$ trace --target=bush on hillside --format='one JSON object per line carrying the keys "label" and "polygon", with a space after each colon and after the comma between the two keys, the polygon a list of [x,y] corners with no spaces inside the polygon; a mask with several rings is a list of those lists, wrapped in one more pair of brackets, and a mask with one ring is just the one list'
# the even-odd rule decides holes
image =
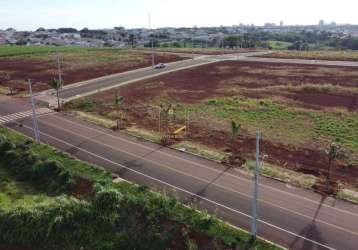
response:
{"label": "bush on hillside", "polygon": [[69,191],[74,184],[74,178],[70,172],[59,162],[47,160],[43,161],[40,158],[36,153],[31,150],[32,142],[27,140],[16,144],[13,144],[7,137],[2,135],[0,138],[0,163],[10,171],[14,176],[20,180],[29,180],[39,187],[51,192],[58,192]]}

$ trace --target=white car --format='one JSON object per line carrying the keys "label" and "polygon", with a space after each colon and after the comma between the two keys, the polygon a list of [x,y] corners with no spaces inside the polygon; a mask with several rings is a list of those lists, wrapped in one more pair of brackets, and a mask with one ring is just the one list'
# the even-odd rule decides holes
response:
{"label": "white car", "polygon": [[163,63],[160,63],[156,65],[153,67],[156,69],[161,69],[166,67],[167,66]]}

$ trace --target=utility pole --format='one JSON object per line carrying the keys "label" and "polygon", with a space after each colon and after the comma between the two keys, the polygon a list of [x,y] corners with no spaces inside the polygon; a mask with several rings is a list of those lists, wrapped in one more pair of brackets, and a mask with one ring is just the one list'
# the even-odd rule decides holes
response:
{"label": "utility pole", "polygon": [[35,139],[36,143],[40,143],[40,138],[38,126],[37,120],[36,109],[35,99],[34,99],[32,91],[32,84],[30,78],[28,81],[29,86],[29,90],[31,99],[32,109],[33,127]]}
{"label": "utility pole", "polygon": [[151,41],[152,57],[152,66],[154,69],[155,65],[154,50],[154,39],[153,34],[151,30],[151,16],[150,11],[148,15],[149,19],[149,29],[151,33]]}
{"label": "utility pole", "polygon": [[62,90],[63,86],[62,74],[61,63],[62,63],[61,60],[62,59],[59,53],[57,56],[58,72],[59,81],[60,85],[60,89]]}
{"label": "utility pole", "polygon": [[185,112],[185,122],[186,130],[185,128],[186,137],[187,137],[190,131],[190,127],[189,129],[190,123],[190,113],[189,109],[186,109]]}
{"label": "utility pole", "polygon": [[161,109],[159,106],[158,120],[158,129],[160,135],[161,132]]}
{"label": "utility pole", "polygon": [[192,58],[194,61],[194,39],[192,35]]}
{"label": "utility pole", "polygon": [[225,36],[223,36],[222,39],[222,53],[224,56],[225,52]]}
{"label": "utility pole", "polygon": [[255,241],[256,240],[257,232],[257,210],[258,190],[259,174],[261,162],[260,161],[260,143],[261,133],[262,132],[258,131],[256,137],[256,163],[254,177],[254,186],[252,204],[252,224],[251,229],[252,237]]}

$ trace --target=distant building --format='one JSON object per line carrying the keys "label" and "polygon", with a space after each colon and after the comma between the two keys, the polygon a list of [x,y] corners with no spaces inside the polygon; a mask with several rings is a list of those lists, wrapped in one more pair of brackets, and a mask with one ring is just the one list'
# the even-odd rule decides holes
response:
{"label": "distant building", "polygon": [[280,26],[283,27],[284,26],[284,22],[282,21],[280,21]]}
{"label": "distant building", "polygon": [[3,45],[7,43],[5,37],[0,36],[0,45]]}
{"label": "distant building", "polygon": [[320,20],[318,25],[320,26],[324,26],[325,24],[324,20]]}

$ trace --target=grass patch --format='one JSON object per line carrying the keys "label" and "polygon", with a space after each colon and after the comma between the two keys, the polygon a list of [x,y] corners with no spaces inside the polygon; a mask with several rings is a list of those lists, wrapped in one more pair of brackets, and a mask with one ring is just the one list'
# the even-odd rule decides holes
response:
{"label": "grass patch", "polygon": [[204,112],[213,115],[213,119],[221,121],[226,121],[227,125],[232,120],[234,120],[241,124],[243,127],[249,134],[254,135],[259,128],[264,133],[266,138],[276,141],[288,140],[295,144],[299,144],[303,141],[308,141],[313,137],[314,133],[312,130],[306,129],[312,126],[312,122],[308,119],[306,115],[291,109],[283,104],[279,104],[267,99],[263,100],[249,99],[238,97],[232,98],[221,98],[211,99],[207,101],[202,105],[198,105],[197,108],[200,112]]}
{"label": "grass patch", "polygon": [[67,53],[90,52],[113,52],[120,51],[123,49],[103,48],[87,48],[72,46],[46,46],[40,45],[42,46],[23,46],[7,45],[4,45],[0,46],[0,57],[9,57],[27,55],[51,54],[56,53]]}
{"label": "grass patch", "polygon": [[0,46],[0,57],[8,57],[26,55],[48,54],[61,52],[62,53],[87,51],[89,49],[77,47],[71,47],[43,46],[18,46],[2,45],[4,46]]}
{"label": "grass patch", "polygon": [[[42,159],[50,159],[54,161],[58,162],[64,166],[72,175],[77,176],[82,176],[94,182],[103,183],[110,182],[111,180],[109,173],[105,172],[102,168],[96,167],[83,162],[76,159],[69,154],[60,151],[44,144],[31,144],[31,152],[37,155]],[[30,140],[25,137],[17,133],[5,128],[0,128],[0,134],[5,136],[12,141],[21,144],[25,144]]]}
{"label": "grass patch", "polygon": [[187,141],[183,141],[171,146],[174,148],[180,150],[185,149],[186,152],[189,152],[203,157],[212,160],[217,161],[221,161],[225,158],[225,153],[222,152],[217,150],[212,149],[204,145],[192,142]]}
{"label": "grass patch", "polygon": [[337,193],[337,197],[341,198],[342,199],[350,201],[356,204],[358,204],[358,191],[349,189],[342,189]]}
{"label": "grass patch", "polygon": [[358,115],[354,115],[348,114],[342,112],[340,113],[310,113],[311,116],[316,126],[315,131],[316,138],[327,139],[331,141],[333,140],[357,152],[358,148]]}
{"label": "grass patch", "polygon": [[336,141],[344,147],[354,152],[358,152],[358,116],[356,113],[340,112],[331,112],[311,111],[292,108],[285,105],[276,103],[270,100],[264,100],[248,99],[233,97],[235,98],[225,98],[211,99],[206,102],[204,106],[200,106],[199,109],[205,108],[207,112],[213,113],[219,119],[236,120],[249,130],[253,134],[258,128],[262,129],[266,136],[271,139],[278,135],[282,135],[281,140],[285,137],[285,141],[296,141],[301,143],[305,141],[319,140],[324,146],[331,141]]}
{"label": "grass patch", "polygon": [[[277,166],[268,163],[264,163],[261,169],[261,174],[264,176],[276,179],[287,183],[292,184],[295,186],[302,187],[308,189],[312,189],[313,186],[317,180],[316,176],[305,174],[300,173],[290,170]],[[255,167],[256,163],[253,161],[248,161],[245,165],[244,167],[251,172],[254,172]]]}
{"label": "grass patch", "polygon": [[100,126],[111,129],[115,127],[117,125],[115,121],[108,119],[104,118],[101,116],[95,114],[82,112],[80,111],[70,111],[69,113],[83,120],[88,121]]}
{"label": "grass patch", "polygon": [[141,138],[157,143],[159,143],[162,135],[157,132],[147,130],[142,128],[134,127],[129,127],[122,131],[130,135]]}
{"label": "grass patch", "polygon": [[267,41],[269,47],[270,47],[274,50],[287,50],[290,45],[292,45],[292,43],[279,41],[269,41],[271,40]]}
{"label": "grass patch", "polygon": [[0,164],[0,207],[5,208],[10,208],[14,206],[19,206],[27,204],[29,205],[33,205],[41,203],[47,203],[53,200],[53,198],[49,197],[46,193],[42,193],[42,192],[36,189],[30,184],[24,181],[19,181],[7,171],[5,167]]}

